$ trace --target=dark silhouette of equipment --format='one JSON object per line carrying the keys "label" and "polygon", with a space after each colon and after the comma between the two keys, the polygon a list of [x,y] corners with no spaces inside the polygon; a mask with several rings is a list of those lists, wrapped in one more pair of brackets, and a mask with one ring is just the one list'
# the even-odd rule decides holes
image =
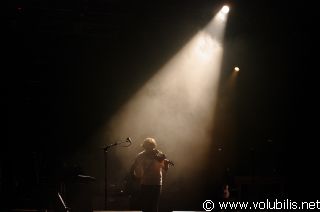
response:
{"label": "dark silhouette of equipment", "polygon": [[107,211],[107,200],[108,200],[107,196],[108,192],[108,188],[107,169],[107,164],[108,166],[107,160],[107,156],[108,150],[112,147],[114,147],[123,144],[127,143],[127,145],[122,145],[122,147],[129,147],[132,143],[132,141],[130,137],[128,137],[123,141],[116,142],[107,146],[101,149],[105,150],[104,151],[105,167],[105,197],[104,201],[105,205],[104,206]]}

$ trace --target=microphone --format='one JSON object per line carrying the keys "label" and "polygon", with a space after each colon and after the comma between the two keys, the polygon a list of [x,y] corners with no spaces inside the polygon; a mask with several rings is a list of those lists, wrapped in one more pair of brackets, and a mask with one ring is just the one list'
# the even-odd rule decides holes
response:
{"label": "microphone", "polygon": [[131,145],[132,143],[132,141],[130,137],[127,137],[126,142],[130,143]]}

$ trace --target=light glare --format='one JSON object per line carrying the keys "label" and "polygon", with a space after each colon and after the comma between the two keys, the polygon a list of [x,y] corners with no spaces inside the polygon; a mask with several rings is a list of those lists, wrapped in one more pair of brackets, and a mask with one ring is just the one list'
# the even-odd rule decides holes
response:
{"label": "light glare", "polygon": [[[214,126],[214,115],[221,68],[221,64],[223,52],[223,38],[227,15],[229,8],[221,9],[202,31],[200,31],[173,57],[131,97],[131,99],[124,105],[113,116],[102,131],[101,142],[105,142],[105,140],[118,140],[121,135],[129,136],[138,142],[128,151],[120,151],[115,155],[124,167],[130,167],[131,161],[127,158],[133,158],[136,153],[141,150],[140,142],[146,137],[153,137],[159,141],[159,148],[163,150],[174,161],[181,161],[175,169],[176,177],[183,176],[186,171],[190,172],[189,178],[191,179],[200,172],[201,166],[195,166],[189,165],[195,160],[200,161],[205,160],[208,152],[208,148],[212,141],[212,134]],[[193,155],[192,159],[185,159],[185,155]],[[183,149],[178,147],[183,145]]]}
{"label": "light glare", "polygon": [[227,14],[229,12],[230,8],[229,7],[225,5],[225,6],[222,7],[221,11],[223,14]]}

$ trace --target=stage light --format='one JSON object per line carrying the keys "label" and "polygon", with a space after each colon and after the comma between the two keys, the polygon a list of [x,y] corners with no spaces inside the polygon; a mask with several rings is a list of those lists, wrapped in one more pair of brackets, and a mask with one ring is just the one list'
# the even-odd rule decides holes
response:
{"label": "stage light", "polygon": [[229,7],[225,5],[225,6],[222,7],[220,11],[219,11],[217,15],[218,19],[222,20],[220,21],[225,21],[230,9]]}
{"label": "stage light", "polygon": [[240,71],[240,68],[239,67],[235,67],[234,69],[236,72]]}
{"label": "stage light", "polygon": [[[106,140],[116,140],[123,136],[130,136],[134,140],[139,142],[134,143],[128,151],[117,152],[118,160],[122,162],[125,167],[129,167],[132,161],[127,158],[133,159],[136,153],[141,150],[140,142],[146,137],[154,137],[158,142],[159,148],[165,152],[167,156],[174,161],[179,161],[179,166],[175,167],[176,178],[186,172],[190,173],[190,178],[201,172],[201,166],[193,166],[193,160],[205,164],[209,150],[213,140],[212,135],[214,124],[215,107],[216,107],[223,52],[223,40],[228,10],[228,7],[224,7],[224,9],[216,14],[212,20],[201,30],[194,35],[180,50],[149,79],[129,100],[126,104],[121,107],[108,122],[104,132],[105,136],[102,142]],[[192,155],[192,158],[186,158],[186,155]]]}
{"label": "stage light", "polygon": [[222,7],[221,12],[224,14],[230,13],[229,12],[230,9],[229,6],[226,6],[226,5]]}

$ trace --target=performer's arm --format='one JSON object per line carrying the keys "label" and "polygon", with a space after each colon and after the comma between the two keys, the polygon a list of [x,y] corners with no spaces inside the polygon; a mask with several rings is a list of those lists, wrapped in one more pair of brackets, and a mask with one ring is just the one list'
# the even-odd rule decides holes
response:
{"label": "performer's arm", "polygon": [[164,165],[163,169],[166,171],[168,171],[169,167],[169,163],[170,164],[168,159],[164,159]]}
{"label": "performer's arm", "polygon": [[141,160],[139,157],[137,158],[136,159],[131,167],[130,172],[132,177],[137,178],[141,178],[143,174],[143,169],[141,165]]}

